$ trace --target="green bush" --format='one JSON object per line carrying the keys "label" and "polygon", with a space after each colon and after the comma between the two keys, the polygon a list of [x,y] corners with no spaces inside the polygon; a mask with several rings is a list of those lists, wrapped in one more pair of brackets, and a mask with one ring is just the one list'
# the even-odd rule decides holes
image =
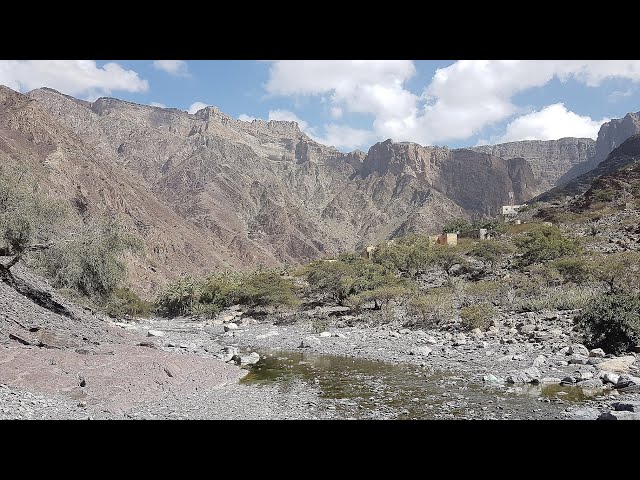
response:
{"label": "green bush", "polygon": [[448,291],[438,289],[434,289],[428,294],[418,294],[410,297],[407,306],[407,313],[412,316],[417,318],[418,322],[412,322],[413,325],[419,325],[425,328],[431,328],[444,322],[453,316],[453,295]]}
{"label": "green bush", "polygon": [[472,330],[476,328],[483,330],[487,330],[493,317],[496,312],[494,307],[490,304],[486,302],[464,307],[460,310],[460,314],[462,325],[468,330]]}
{"label": "green bush", "polygon": [[103,307],[105,312],[112,317],[118,318],[126,316],[139,317],[148,317],[153,313],[154,309],[153,303],[141,299],[135,292],[128,288],[124,287],[120,287],[115,289],[112,296]]}
{"label": "green bush", "polygon": [[619,294],[617,295],[605,295],[593,300],[574,320],[575,325],[577,330],[584,335],[586,345],[591,348],[601,348],[610,353],[619,354],[629,351],[635,346],[640,344],[640,295]]}
{"label": "green bush", "polygon": [[493,240],[481,241],[472,246],[468,254],[481,260],[487,263],[491,266],[491,269],[495,269],[496,266],[506,255],[514,253],[514,249],[511,245]]}
{"label": "green bush", "polygon": [[407,273],[412,277],[432,265],[435,257],[433,243],[428,236],[411,234],[397,239],[393,242],[385,243],[378,245],[374,251],[372,258],[374,262],[381,265],[390,271]]}
{"label": "green bush", "polygon": [[272,271],[263,271],[249,275],[241,285],[241,289],[238,295],[239,299],[239,303],[254,307],[259,306],[294,306],[300,303],[295,294],[295,286],[292,279],[281,276],[278,272]]}
{"label": "green bush", "polygon": [[351,296],[346,299],[345,303],[349,306],[355,309],[361,308],[363,304],[370,302],[374,302],[374,309],[379,309],[387,305],[390,301],[405,298],[412,293],[411,289],[403,285],[397,284],[399,285],[392,285],[382,286],[371,290],[367,290]]}
{"label": "green bush", "polygon": [[578,284],[586,283],[591,278],[591,272],[587,261],[581,257],[562,257],[564,258],[559,258],[551,262],[550,266],[559,272],[565,282],[572,282]]}
{"label": "green bush", "polygon": [[298,270],[295,274],[304,276],[309,285],[307,294],[316,295],[333,302],[341,303],[351,296],[370,290],[374,290],[381,287],[399,285],[399,280],[382,265],[359,257],[344,257],[334,260],[322,260],[314,262]]}
{"label": "green bush", "polygon": [[458,265],[464,266],[468,263],[464,255],[465,247],[462,245],[456,246],[438,245],[435,249],[435,254],[434,261],[435,265],[439,266],[447,276],[451,276],[454,267]]}
{"label": "green bush", "polygon": [[640,293],[640,252],[626,251],[628,252],[618,252],[610,254],[596,256],[590,260],[588,267],[595,280],[604,284],[610,293]]}
{"label": "green bush", "polygon": [[118,219],[106,217],[85,225],[68,240],[59,242],[36,255],[36,265],[43,270],[56,287],[74,289],[88,297],[97,297],[103,301],[108,299],[125,278],[127,271],[123,256],[125,252],[138,251],[143,245],[139,238],[127,232],[123,224]]}
{"label": "green bush", "polygon": [[542,288],[534,295],[520,297],[514,302],[513,309],[520,312],[537,312],[545,310],[573,310],[583,308],[599,294],[596,291],[584,288],[571,288],[567,289],[557,288]]}
{"label": "green bush", "polygon": [[158,312],[162,315],[171,317],[183,315],[188,315],[192,313],[194,308],[199,302],[201,287],[198,281],[191,278],[183,278],[169,284],[163,293],[158,297],[157,303]]}
{"label": "green bush", "polygon": [[551,226],[542,226],[534,229],[521,236],[515,238],[514,242],[520,255],[520,265],[527,266],[536,263],[544,262],[561,257],[579,254],[583,251],[579,240],[565,236],[557,227]]}

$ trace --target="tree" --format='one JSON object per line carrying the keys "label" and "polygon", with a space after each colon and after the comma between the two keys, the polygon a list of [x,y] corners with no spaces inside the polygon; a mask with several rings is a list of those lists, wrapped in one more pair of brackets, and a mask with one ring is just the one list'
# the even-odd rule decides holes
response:
{"label": "tree", "polygon": [[531,231],[522,236],[516,238],[514,242],[520,255],[520,262],[522,266],[527,266],[533,264],[547,261],[566,256],[574,255],[582,253],[583,249],[579,240],[563,235],[561,231],[555,226],[542,226]]}
{"label": "tree", "polygon": [[17,169],[0,168],[0,242],[5,245],[0,245],[0,252],[6,256],[13,257],[6,263],[0,263],[0,273],[5,277],[10,275],[9,270],[22,259],[27,252],[43,250],[51,247],[51,240],[59,231],[59,227],[62,221],[69,213],[66,205],[43,194],[33,180],[29,180],[26,171]]}
{"label": "tree", "polygon": [[469,251],[469,255],[480,259],[490,265],[491,270],[494,270],[496,266],[505,256],[514,252],[513,248],[510,245],[496,241],[490,240],[492,241],[482,241],[475,244]]}
{"label": "tree", "polygon": [[435,250],[435,264],[442,268],[442,269],[447,276],[451,275],[453,268],[457,265],[465,265],[467,262],[462,253],[461,248],[454,246],[445,246],[439,246]]}

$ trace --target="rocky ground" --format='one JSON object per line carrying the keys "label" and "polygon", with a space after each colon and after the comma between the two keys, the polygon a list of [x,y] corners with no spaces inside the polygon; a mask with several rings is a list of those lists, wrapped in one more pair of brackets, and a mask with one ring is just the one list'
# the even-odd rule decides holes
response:
{"label": "rocky ground", "polygon": [[[67,306],[73,318],[47,311],[0,282],[0,419],[196,419],[451,418],[488,419],[520,418],[633,419],[640,417],[640,381],[635,353],[616,357],[600,350],[588,350],[572,330],[572,311],[499,315],[486,333],[478,330],[467,333],[403,328],[399,320],[382,323],[365,314],[355,317],[344,307],[317,307],[291,316],[273,315],[253,318],[237,306],[208,321],[189,318],[116,321],[69,304],[39,279],[19,270],[20,274]],[[259,378],[269,364],[298,374],[278,377],[271,381],[246,381],[253,377]]]}
{"label": "rocky ground", "polygon": [[[326,331],[316,332],[313,321],[290,323],[267,321],[259,322],[244,315],[240,309],[226,311],[213,321],[196,321],[192,319],[154,319],[141,322],[121,323],[122,327],[147,331],[153,329],[164,335],[164,348],[185,352],[213,355],[230,362],[255,363],[260,357],[248,355],[252,348],[262,351],[281,350],[369,359],[393,364],[414,366],[427,374],[446,371],[451,378],[461,379],[455,389],[463,391],[472,384],[493,388],[496,395],[538,392],[557,389],[556,395],[539,397],[539,401],[553,406],[539,411],[518,412],[517,418],[606,418],[615,416],[636,418],[634,402],[640,400],[640,381],[635,353],[616,357],[598,349],[590,350],[583,346],[572,330],[570,311],[520,314],[497,319],[487,332],[456,333],[406,329],[393,322],[377,326],[348,326],[342,307],[319,307],[305,313],[310,317],[326,317]],[[573,387],[581,401],[574,403],[562,399],[571,389],[565,387]],[[617,413],[617,409],[632,410],[632,413]]]}

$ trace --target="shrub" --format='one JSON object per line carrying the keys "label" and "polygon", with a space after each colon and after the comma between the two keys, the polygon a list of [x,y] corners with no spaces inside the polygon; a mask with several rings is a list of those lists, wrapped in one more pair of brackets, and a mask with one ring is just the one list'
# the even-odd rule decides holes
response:
{"label": "shrub", "polygon": [[154,309],[153,303],[141,299],[135,292],[130,289],[125,287],[116,288],[111,297],[104,306],[104,311],[109,315],[116,318],[127,316],[140,317],[146,317],[150,316]]}
{"label": "shrub", "polygon": [[253,307],[260,306],[296,306],[299,302],[295,294],[295,286],[292,279],[281,276],[278,272],[272,271],[263,271],[248,275],[242,283],[238,295],[239,303],[245,304]]}
{"label": "shrub", "polygon": [[468,330],[472,330],[478,328],[485,331],[490,325],[491,320],[496,313],[494,307],[488,303],[484,302],[466,307],[463,307],[460,311],[460,315],[463,326]]}
{"label": "shrub", "polygon": [[559,272],[565,282],[572,282],[578,284],[586,283],[590,279],[591,273],[588,264],[584,258],[580,257],[562,257],[551,262],[550,266]]}
{"label": "shrub", "polygon": [[438,291],[434,288],[430,294],[418,294],[411,297],[408,302],[407,307],[407,311],[410,315],[418,318],[418,322],[413,322],[420,324],[424,327],[429,328],[442,323],[453,316],[453,297],[451,293],[447,291]]}
{"label": "shrub", "polygon": [[127,232],[124,225],[116,218],[105,217],[83,226],[69,239],[55,244],[50,248],[36,254],[36,264],[49,276],[56,287],[74,289],[88,297],[97,297],[103,301],[107,300],[126,277],[127,270],[123,258],[124,252],[137,251],[143,246],[139,238]]}
{"label": "shrub", "polygon": [[480,302],[497,303],[500,301],[503,291],[503,285],[496,281],[479,281],[466,284],[465,283],[462,303],[467,304],[472,304]]}
{"label": "shrub", "polygon": [[535,295],[518,298],[513,305],[513,310],[521,312],[526,312],[530,311],[535,312],[546,310],[572,310],[584,308],[594,298],[598,295],[594,290],[582,288],[559,289],[557,288],[543,288]]}
{"label": "shrub", "polygon": [[364,304],[368,302],[374,302],[374,309],[378,310],[388,304],[390,301],[405,298],[413,291],[411,289],[403,285],[397,284],[399,285],[392,285],[382,286],[371,290],[367,290],[355,295],[348,297],[346,303],[354,309],[359,309]]}
{"label": "shrub", "polygon": [[610,293],[639,293],[640,285],[640,253],[636,252],[618,252],[605,255],[600,255],[592,259],[589,264],[589,268],[591,273],[596,280],[605,284]]}
{"label": "shrub", "polygon": [[308,293],[332,300],[341,304],[348,297],[366,291],[386,286],[393,286],[398,284],[399,280],[382,265],[359,257],[342,257],[339,259],[331,261],[322,260],[314,262],[304,267],[297,272],[298,275],[303,275],[309,284]]}
{"label": "shrub", "polygon": [[534,229],[519,237],[515,238],[514,242],[520,255],[520,263],[524,266],[547,261],[566,256],[578,254],[582,252],[582,247],[580,243],[577,239],[566,237],[557,227],[551,226],[543,226]]}
{"label": "shrub", "polygon": [[380,264],[388,270],[394,272],[404,272],[413,276],[429,267],[433,263],[434,255],[434,247],[433,243],[428,236],[416,235],[412,234],[397,239],[393,242],[378,245],[374,251],[372,259],[375,263]]}
{"label": "shrub", "polygon": [[157,300],[158,312],[163,315],[171,317],[191,314],[195,305],[199,302],[200,292],[201,294],[200,286],[197,281],[191,278],[183,278],[168,285],[166,289]]}
{"label": "shrub", "polygon": [[463,234],[471,231],[475,228],[468,220],[460,218],[451,221],[444,225],[443,229],[443,233],[456,233]]}
{"label": "shrub", "polygon": [[447,276],[450,276],[453,270],[456,265],[465,265],[467,262],[463,255],[463,247],[458,247],[443,245],[438,245],[435,251],[434,263],[442,269]]}
{"label": "shrub", "polygon": [[489,264],[491,269],[495,269],[495,267],[507,254],[511,254],[515,251],[512,246],[508,244],[492,240],[490,241],[483,241],[476,243],[470,250],[468,254],[479,259]]}
{"label": "shrub", "polygon": [[608,352],[619,354],[630,350],[640,343],[640,296],[636,295],[619,294],[617,295],[605,295],[593,300],[574,320],[577,330],[584,335],[586,345],[592,348],[601,348]]}

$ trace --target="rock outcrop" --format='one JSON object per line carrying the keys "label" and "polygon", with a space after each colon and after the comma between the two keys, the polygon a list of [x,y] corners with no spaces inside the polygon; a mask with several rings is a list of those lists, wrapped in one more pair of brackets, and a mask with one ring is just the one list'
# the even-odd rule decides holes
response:
{"label": "rock outcrop", "polygon": [[543,141],[539,140],[531,140],[512,142],[502,144],[477,146],[469,148],[475,151],[489,154],[507,159],[519,157],[524,159],[530,164],[534,175],[539,182],[541,190],[547,190],[568,180],[565,175],[572,169],[586,164],[596,155],[596,142],[588,138],[580,138],[569,137],[556,140]]}

